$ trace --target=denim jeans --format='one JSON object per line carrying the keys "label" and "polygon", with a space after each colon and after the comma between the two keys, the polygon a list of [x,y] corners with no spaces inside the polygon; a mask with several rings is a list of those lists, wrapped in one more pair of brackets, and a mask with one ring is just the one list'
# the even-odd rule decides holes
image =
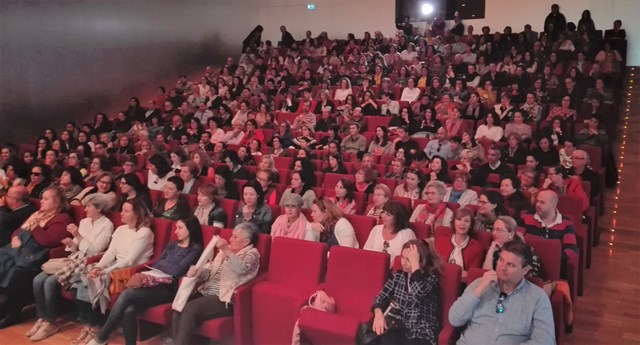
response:
{"label": "denim jeans", "polygon": [[165,303],[169,303],[174,299],[177,289],[177,283],[168,285],[162,285],[146,288],[128,288],[119,296],[108,317],[105,323],[97,334],[97,339],[101,342],[107,341],[111,333],[121,324],[122,327],[126,345],[135,345],[137,336],[137,315],[148,308]]}
{"label": "denim jeans", "polygon": [[60,285],[58,282],[56,275],[50,275],[44,272],[40,272],[33,280],[33,290],[37,311],[37,316],[49,322],[55,321],[57,314],[57,307],[60,296]]}

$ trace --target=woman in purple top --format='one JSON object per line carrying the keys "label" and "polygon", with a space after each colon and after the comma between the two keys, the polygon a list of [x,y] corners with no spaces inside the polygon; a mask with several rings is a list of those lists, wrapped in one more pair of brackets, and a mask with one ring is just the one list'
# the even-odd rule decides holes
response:
{"label": "woman in purple top", "polygon": [[197,261],[203,249],[203,242],[202,231],[199,221],[192,215],[187,218],[176,221],[175,234],[178,240],[168,244],[157,261],[151,265],[156,270],[163,273],[167,276],[151,275],[149,271],[134,274],[127,283],[127,288],[119,297],[109,314],[105,323],[89,344],[106,344],[109,336],[118,326],[122,325],[126,345],[136,344],[137,330],[137,315],[146,309],[161,304],[169,303],[174,299],[178,286],[178,279],[187,273],[189,267]]}

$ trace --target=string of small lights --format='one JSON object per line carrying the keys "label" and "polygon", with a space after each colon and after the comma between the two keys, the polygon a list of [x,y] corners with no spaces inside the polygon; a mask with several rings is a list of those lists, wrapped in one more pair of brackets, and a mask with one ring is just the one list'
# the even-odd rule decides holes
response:
{"label": "string of small lights", "polygon": [[611,232],[609,246],[613,246],[613,242],[615,238],[616,217],[618,206],[618,201],[621,191],[622,173],[624,166],[624,160],[628,126],[629,126],[629,121],[631,110],[631,98],[634,88],[634,80],[637,68],[632,66],[629,70],[629,76],[628,85],[625,93],[626,97],[626,101],[624,104],[621,141],[619,147],[618,178],[614,203],[612,222],[610,232]]}

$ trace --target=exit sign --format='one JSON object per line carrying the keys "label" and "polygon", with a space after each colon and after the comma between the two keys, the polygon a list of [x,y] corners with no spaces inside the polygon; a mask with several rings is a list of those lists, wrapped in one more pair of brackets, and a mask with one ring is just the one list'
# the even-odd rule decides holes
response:
{"label": "exit sign", "polygon": [[308,4],[307,5],[307,9],[311,11],[311,10],[315,10],[316,9],[316,5],[314,3],[310,3]]}

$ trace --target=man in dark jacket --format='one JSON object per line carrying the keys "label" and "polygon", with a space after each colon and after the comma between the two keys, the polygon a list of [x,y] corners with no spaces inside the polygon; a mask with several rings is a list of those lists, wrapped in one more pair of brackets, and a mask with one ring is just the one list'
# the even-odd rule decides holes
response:
{"label": "man in dark jacket", "polygon": [[30,215],[38,209],[30,202],[29,193],[24,186],[16,186],[9,189],[6,196],[0,198],[0,247],[1,247],[9,243],[11,239],[11,234],[23,224]]}
{"label": "man in dark jacket", "polygon": [[280,26],[280,30],[282,34],[281,41],[284,47],[289,48],[293,47],[292,46],[295,42],[295,40],[291,34],[287,30],[285,26]]}

